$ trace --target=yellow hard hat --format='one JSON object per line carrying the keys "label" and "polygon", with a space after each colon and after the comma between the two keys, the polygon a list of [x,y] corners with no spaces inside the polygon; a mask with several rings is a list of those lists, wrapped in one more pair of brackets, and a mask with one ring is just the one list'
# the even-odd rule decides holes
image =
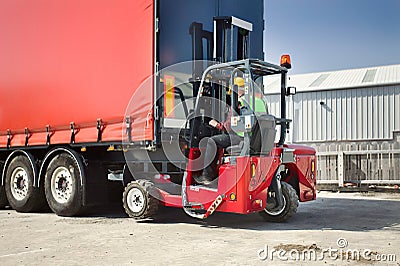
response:
{"label": "yellow hard hat", "polygon": [[244,79],[240,77],[235,77],[234,80],[234,85],[236,85],[240,87],[243,87],[245,82],[244,83]]}

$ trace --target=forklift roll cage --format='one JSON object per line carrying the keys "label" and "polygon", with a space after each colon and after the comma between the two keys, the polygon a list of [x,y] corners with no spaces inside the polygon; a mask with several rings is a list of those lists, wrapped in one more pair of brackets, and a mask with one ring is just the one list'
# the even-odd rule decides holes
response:
{"label": "forklift roll cage", "polygon": [[[203,96],[206,83],[209,83],[208,78],[213,76],[213,72],[224,73],[230,73],[224,77],[228,80],[228,87],[233,89],[231,96],[231,106],[237,106],[237,90],[234,85],[234,78],[237,73],[242,73],[245,77],[245,87],[247,87],[244,97],[245,102],[249,104],[251,110],[255,110],[255,98],[256,100],[255,90],[252,86],[257,86],[255,82],[263,76],[281,74],[281,117],[279,118],[274,117],[276,124],[280,126],[280,138],[277,146],[281,146],[285,143],[286,133],[289,128],[290,120],[286,118],[286,101],[285,97],[287,96],[286,81],[288,68],[279,66],[256,59],[245,59],[236,61],[224,63],[219,63],[208,67],[203,73],[200,84],[200,89],[196,99],[194,113],[193,117],[201,117],[200,106],[200,100]],[[192,120],[190,143],[191,147],[195,143],[196,135],[194,124],[196,119]],[[248,137],[248,133],[251,129],[251,127],[245,131],[245,143],[249,142]],[[210,85],[213,89],[213,84],[219,83],[219,79]],[[222,97],[218,100],[224,100],[225,97]],[[214,104],[213,107],[213,116],[214,114]],[[225,75],[219,75],[220,77]]]}

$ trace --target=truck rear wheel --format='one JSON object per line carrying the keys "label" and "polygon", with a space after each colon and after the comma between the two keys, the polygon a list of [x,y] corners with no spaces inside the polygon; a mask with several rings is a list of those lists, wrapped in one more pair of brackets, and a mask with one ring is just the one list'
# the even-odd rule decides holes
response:
{"label": "truck rear wheel", "polygon": [[283,222],[287,220],[291,217],[297,212],[297,208],[299,203],[298,197],[295,189],[289,184],[285,182],[281,182],[281,186],[283,195],[283,199],[284,203],[282,207],[277,209],[269,209],[265,208],[264,211],[258,213],[267,221],[276,222]]}
{"label": "truck rear wheel", "polygon": [[123,195],[123,206],[126,212],[131,218],[140,219],[153,218],[157,212],[159,208],[159,201],[157,198],[158,192],[153,183],[149,181],[145,180],[131,181],[125,188]]}
{"label": "truck rear wheel", "polygon": [[36,188],[34,186],[34,174],[30,160],[25,156],[17,156],[12,160],[8,166],[6,171],[5,182],[5,190],[7,197],[9,203],[12,208],[19,212],[31,212],[36,211],[41,209],[45,206],[45,202],[44,193],[42,189]]}
{"label": "truck rear wheel", "polygon": [[81,182],[82,178],[78,163],[70,154],[63,153],[54,157],[49,164],[46,172],[45,181],[45,195],[50,208],[55,213],[60,216],[73,216],[79,214],[83,208],[83,195]]}

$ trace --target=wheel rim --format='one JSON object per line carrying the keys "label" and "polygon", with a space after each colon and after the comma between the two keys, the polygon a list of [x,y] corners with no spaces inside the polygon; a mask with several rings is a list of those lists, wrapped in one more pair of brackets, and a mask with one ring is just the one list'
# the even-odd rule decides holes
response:
{"label": "wheel rim", "polygon": [[21,167],[16,167],[13,171],[11,175],[11,184],[10,184],[13,197],[17,200],[22,200],[27,196],[28,190],[28,175],[25,169]]}
{"label": "wheel rim", "polygon": [[263,210],[268,214],[272,216],[276,216],[281,214],[284,210],[286,206],[286,199],[283,195],[283,206],[281,207],[282,208],[269,210],[266,208]]}
{"label": "wheel rim", "polygon": [[145,197],[140,189],[136,188],[133,188],[128,192],[127,197],[127,202],[129,209],[133,212],[138,213],[143,210],[143,209],[145,205]]}
{"label": "wheel rim", "polygon": [[72,192],[72,187],[73,183],[72,176],[69,170],[65,167],[60,167],[56,168],[52,175],[51,182],[51,190],[53,197],[57,202],[62,203],[66,203],[70,199]]}

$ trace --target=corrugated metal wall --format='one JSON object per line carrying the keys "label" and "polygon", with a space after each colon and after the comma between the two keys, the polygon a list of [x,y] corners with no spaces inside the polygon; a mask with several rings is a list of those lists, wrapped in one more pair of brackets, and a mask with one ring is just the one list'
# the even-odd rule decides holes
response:
{"label": "corrugated metal wall", "polygon": [[[381,140],[393,138],[393,131],[400,131],[400,85],[393,86],[362,88],[338,90],[326,90],[314,92],[300,92],[293,96],[288,100],[288,118],[293,119],[290,133],[287,141],[294,142],[344,141],[365,140]],[[268,95],[270,106],[270,113],[280,116],[279,95]]]}

